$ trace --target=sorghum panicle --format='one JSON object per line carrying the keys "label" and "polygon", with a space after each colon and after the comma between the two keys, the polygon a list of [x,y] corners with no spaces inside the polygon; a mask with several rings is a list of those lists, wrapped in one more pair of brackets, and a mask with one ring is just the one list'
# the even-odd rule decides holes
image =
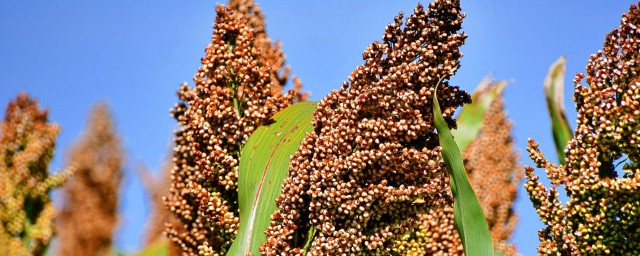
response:
{"label": "sorghum panicle", "polygon": [[439,144],[433,121],[432,100],[436,86],[446,120],[453,127],[456,123],[451,117],[455,109],[470,100],[468,94],[440,79],[448,80],[460,66],[458,60],[462,55],[459,50],[467,35],[458,33],[464,15],[460,12],[459,1],[435,0],[426,10],[419,4],[403,25],[403,15],[396,16],[394,23],[387,26],[382,42],[374,42],[363,53],[364,64],[355,69],[340,90],[334,90],[320,102],[313,118],[314,132],[308,134],[291,160],[289,173],[277,202],[278,209],[272,216],[272,222],[267,231],[267,240],[261,247],[261,253],[267,255],[303,255],[307,232],[312,226],[318,229],[309,249],[309,255],[369,254],[388,253],[392,246],[391,239],[398,234],[403,234],[418,221],[412,217],[450,203],[446,170],[441,160]]}
{"label": "sorghum panicle", "polygon": [[[640,215],[640,86],[640,11],[637,5],[632,5],[628,13],[623,14],[620,26],[607,35],[602,50],[591,56],[587,65],[586,85],[581,84],[585,74],[577,74],[574,80],[575,86],[574,98],[578,115],[574,138],[565,147],[567,165],[556,165],[549,162],[539,150],[536,142],[530,139],[528,151],[538,168],[544,168],[553,186],[547,189],[533,172],[535,168],[527,166],[525,187],[541,219],[546,227],[539,231],[540,243],[538,253],[547,255],[640,255],[640,227],[637,222]],[[558,198],[560,194],[555,187],[562,185],[570,200],[563,205]]]}
{"label": "sorghum panicle", "polygon": [[494,101],[485,114],[481,134],[462,152],[468,177],[483,210],[495,248],[504,255],[518,255],[515,246],[508,242],[512,235],[518,221],[514,208],[514,203],[517,197],[518,184],[523,178],[522,168],[519,163],[514,141],[511,135],[512,125],[507,116],[502,95],[499,95]]}
{"label": "sorghum panicle", "polygon": [[[518,255],[514,245],[508,242],[517,223],[517,217],[512,206],[517,194],[517,184],[521,179],[522,173],[518,163],[518,159],[511,134],[511,124],[507,118],[502,97],[498,96],[486,112],[480,133],[477,137],[462,153],[468,177],[483,210],[494,243],[494,247],[504,255]],[[448,205],[443,208],[432,209],[428,214],[421,215],[421,224],[396,242],[396,251],[404,255],[464,255],[463,247],[454,223],[453,205]]]}
{"label": "sorghum panicle", "polygon": [[123,175],[124,158],[122,145],[116,132],[108,106],[104,103],[98,103],[92,110],[88,119],[86,131],[79,141],[72,147],[67,156],[67,164],[74,167],[75,173],[64,186],[63,193],[63,205],[58,222],[60,240],[58,251],[60,255],[107,255],[111,253],[114,232],[118,223],[119,190]]}
{"label": "sorghum panicle", "polygon": [[[271,68],[271,76],[277,79],[277,83],[272,84],[271,92],[273,96],[279,96],[283,94],[283,89],[286,85],[290,76],[290,70],[289,66],[285,66],[286,59],[280,42],[276,41],[275,44],[267,35],[265,25],[265,17],[259,6],[252,0],[229,0],[228,8],[234,11],[247,20],[247,26],[252,30],[254,41],[254,46],[261,49],[261,54],[263,58]],[[305,101],[309,94],[301,92],[301,82],[299,78],[294,76],[293,79],[294,85],[293,90],[296,97],[296,101]]]}
{"label": "sorghum panicle", "polygon": [[276,75],[283,62],[277,54],[276,60],[267,59],[265,51],[276,51],[266,47],[264,41],[255,41],[255,34],[264,36],[264,32],[251,27],[261,23],[254,16],[237,12],[223,6],[218,6],[212,41],[206,48],[206,56],[201,60],[202,64],[194,78],[195,89],[183,84],[178,93],[181,102],[175,106],[172,112],[180,127],[176,132],[173,162],[175,166],[172,172],[170,194],[166,201],[169,208],[179,220],[181,225],[171,224],[167,231],[170,238],[181,246],[184,254],[195,254],[202,253],[211,255],[224,254],[233,241],[238,229],[238,220],[237,171],[241,149],[256,128],[268,120],[276,113],[293,102],[296,95],[293,91],[286,93],[273,93],[273,88],[282,86],[282,80]]}
{"label": "sorghum panicle", "polygon": [[40,110],[37,102],[23,93],[8,105],[4,119],[0,124],[1,133],[0,138],[0,255],[43,255],[54,233],[53,220],[56,214],[54,207],[49,196],[50,189],[60,186],[72,172],[65,171],[50,175],[48,171],[48,166],[55,150],[55,140],[60,129],[57,125],[48,122],[48,114],[46,110]]}

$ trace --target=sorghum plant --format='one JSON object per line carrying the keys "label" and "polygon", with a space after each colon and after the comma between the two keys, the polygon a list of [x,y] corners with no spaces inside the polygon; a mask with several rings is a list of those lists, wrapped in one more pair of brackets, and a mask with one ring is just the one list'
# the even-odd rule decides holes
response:
{"label": "sorghum plant", "polygon": [[447,172],[441,160],[439,144],[433,121],[432,102],[436,86],[445,115],[451,127],[456,126],[452,116],[456,108],[471,100],[467,94],[446,82],[459,69],[460,47],[467,35],[458,33],[464,14],[460,12],[459,1],[434,0],[426,10],[419,4],[403,25],[403,15],[396,16],[394,23],[387,26],[381,42],[374,42],[363,53],[364,64],[355,69],[340,90],[334,90],[319,103],[313,118],[314,132],[307,135],[291,160],[289,172],[277,202],[278,209],[272,216],[271,226],[267,230],[267,240],[261,247],[261,253],[267,255],[303,255],[308,251],[310,255],[369,254],[389,254],[393,246],[391,239],[417,224],[417,214],[452,203],[448,190]]}
{"label": "sorghum plant", "polygon": [[75,173],[64,187],[63,204],[58,224],[60,241],[59,248],[59,255],[108,255],[112,248],[113,234],[118,223],[118,211],[119,188],[122,180],[123,170],[123,150],[106,103],[99,103],[93,107],[88,119],[86,131],[77,143],[72,147],[67,156],[67,162],[69,166],[74,166]]}
{"label": "sorghum plant", "polygon": [[[517,255],[514,245],[509,244],[508,240],[512,234],[517,222],[517,218],[513,209],[513,203],[516,198],[517,184],[522,177],[511,133],[511,124],[507,118],[502,97],[498,96],[490,106],[485,114],[480,134],[463,152],[465,167],[471,184],[479,200],[489,227],[495,248],[505,255]],[[463,255],[463,247],[459,236],[454,224],[454,212],[451,204],[443,208],[433,209],[427,214],[420,215],[420,225],[396,242],[397,251],[405,255]]]}
{"label": "sorghum plant", "polygon": [[[546,160],[535,141],[529,140],[528,152],[538,168],[544,168],[554,187],[547,188],[539,182],[533,167],[525,166],[527,182],[525,186],[532,202],[546,227],[539,231],[540,243],[538,253],[547,255],[640,255],[640,226],[638,222],[640,215],[640,132],[639,115],[640,111],[640,11],[637,5],[632,5],[628,13],[623,14],[620,26],[607,35],[602,50],[591,56],[587,65],[586,86],[582,84],[585,74],[577,74],[574,80],[575,86],[574,99],[578,113],[577,124],[574,135],[565,148],[566,165],[555,165]],[[555,188],[562,184],[569,199],[564,205],[558,200],[560,192]]]}
{"label": "sorghum plant", "polygon": [[69,175],[69,170],[50,175],[48,171],[48,165],[53,155],[55,147],[55,141],[60,127],[47,121],[47,110],[40,110],[37,102],[24,94],[20,94],[15,100],[9,103],[5,115],[4,121],[0,123],[0,129],[2,133],[0,137],[0,255],[42,255],[46,249],[54,232],[53,221],[56,214],[48,192],[53,188],[61,185]]}
{"label": "sorghum plant", "polygon": [[265,34],[261,13],[252,2],[243,1],[237,11],[218,5],[212,41],[206,48],[206,56],[201,60],[202,64],[194,78],[195,89],[183,84],[178,93],[180,100],[172,112],[180,127],[176,132],[173,162],[175,166],[172,172],[170,194],[166,203],[179,220],[181,225],[171,224],[167,231],[170,238],[179,244],[185,254],[198,254],[223,255],[232,243],[238,228],[237,168],[242,147],[256,127],[264,123],[280,110],[291,104],[299,93],[293,91],[283,94],[281,89],[287,76],[287,72],[278,75],[284,58],[277,45],[273,47]]}

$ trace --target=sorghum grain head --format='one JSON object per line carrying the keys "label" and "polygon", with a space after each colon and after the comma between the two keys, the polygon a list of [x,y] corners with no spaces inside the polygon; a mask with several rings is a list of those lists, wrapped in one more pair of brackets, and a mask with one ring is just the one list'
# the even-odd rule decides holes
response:
{"label": "sorghum grain head", "polygon": [[416,215],[437,207],[442,207],[450,202],[445,168],[441,161],[437,136],[433,122],[432,99],[437,86],[445,117],[451,126],[455,125],[452,115],[456,108],[470,100],[468,95],[445,81],[459,68],[458,59],[463,55],[458,51],[467,35],[457,33],[464,16],[460,11],[459,2],[436,0],[426,10],[419,4],[403,24],[403,14],[395,17],[395,22],[387,26],[381,42],[374,42],[363,53],[364,64],[356,68],[339,90],[334,90],[319,103],[313,118],[314,132],[307,135],[292,158],[288,175],[277,203],[279,209],[273,214],[271,226],[267,230],[267,240],[261,247],[261,253],[268,255],[301,255],[308,230],[313,227],[318,230],[309,249],[310,255],[365,254],[388,253],[392,246],[391,237],[406,232],[408,228],[417,223]]}
{"label": "sorghum grain head", "polygon": [[[574,98],[578,115],[574,138],[569,141],[565,149],[567,165],[555,165],[546,160],[535,141],[530,140],[528,152],[538,168],[544,168],[554,187],[546,188],[534,173],[534,167],[526,167],[526,189],[541,219],[546,227],[539,231],[540,241],[538,253],[550,255],[640,255],[640,234],[637,221],[640,214],[640,132],[639,118],[640,114],[640,18],[640,11],[637,5],[632,5],[627,13],[623,14],[620,26],[607,35],[602,50],[591,56],[587,65],[587,74],[577,74],[574,80],[575,84]],[[555,187],[562,185],[569,199],[565,205],[558,200],[560,194]],[[586,86],[582,84],[584,78]]]}
{"label": "sorghum grain head", "polygon": [[194,78],[195,88],[182,84],[178,93],[180,101],[171,112],[181,126],[175,133],[173,160],[174,168],[171,174],[170,194],[166,199],[166,203],[180,223],[168,223],[167,235],[179,245],[185,254],[224,254],[234,239],[238,229],[237,170],[242,147],[256,128],[271,118],[274,114],[294,101],[296,92],[274,93],[274,88],[281,88],[283,81],[277,75],[284,58],[278,48],[274,50],[264,32],[260,10],[250,1],[242,1],[235,11],[224,6],[218,6],[212,41],[206,48],[206,56],[201,60],[202,64]]}

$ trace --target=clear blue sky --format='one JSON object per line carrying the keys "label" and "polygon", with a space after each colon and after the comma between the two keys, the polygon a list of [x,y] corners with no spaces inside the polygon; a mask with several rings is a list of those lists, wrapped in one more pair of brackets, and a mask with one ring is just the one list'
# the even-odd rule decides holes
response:
{"label": "clear blue sky", "polygon": [[[140,183],[133,169],[143,162],[157,171],[169,148],[175,123],[169,116],[169,110],[176,101],[175,92],[181,82],[190,82],[211,37],[215,2],[199,0],[183,1],[29,1],[5,0],[0,2],[0,114],[4,115],[4,107],[19,91],[25,91],[38,99],[41,105],[50,110],[50,120],[63,126],[52,170],[62,169],[64,154],[82,131],[87,113],[94,101],[107,100],[115,115],[117,126],[127,150],[127,166],[121,206],[122,219],[116,245],[126,251],[133,251],[138,248],[148,205]],[[571,99],[573,74],[583,71],[589,56],[601,47],[606,33],[619,24],[620,16],[635,1],[463,1],[462,8],[468,15],[462,28],[469,36],[463,49],[462,66],[452,82],[471,91],[485,75],[492,72],[497,79],[509,79],[514,81],[506,90],[506,103],[509,115],[515,124],[515,136],[522,164],[532,164],[525,151],[527,138],[532,137],[539,141],[541,150],[551,159],[556,159],[542,88],[542,84],[549,65],[561,55],[568,57],[565,95],[569,118],[575,128],[575,109]],[[384,28],[400,10],[409,14],[418,1],[258,1],[267,16],[267,28],[269,36],[282,42],[293,72],[302,79],[313,100],[319,100],[331,90],[338,88],[356,66],[362,63],[361,53],[371,41],[380,40]],[[516,206],[521,218],[513,240],[524,255],[536,255],[537,231],[542,225],[522,188]]]}

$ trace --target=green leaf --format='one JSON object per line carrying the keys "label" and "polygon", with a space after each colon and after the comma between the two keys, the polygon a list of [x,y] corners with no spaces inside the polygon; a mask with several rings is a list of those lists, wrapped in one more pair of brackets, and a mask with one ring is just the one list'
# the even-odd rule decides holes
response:
{"label": "green leaf", "polygon": [[462,242],[465,255],[470,256],[476,255],[480,256],[493,255],[493,247],[491,238],[483,212],[472,188],[467,178],[463,163],[461,154],[448,126],[443,117],[441,111],[436,95],[434,93],[433,102],[434,119],[442,151],[442,156],[450,175],[450,181],[451,189],[454,199],[454,222]]}
{"label": "green leaf", "polygon": [[564,104],[564,96],[563,92],[564,88],[564,81],[566,57],[562,56],[551,65],[544,82],[544,88],[546,96],[547,107],[552,121],[552,130],[558,158],[560,164],[566,164],[564,149],[569,141],[573,138],[572,130],[569,124],[566,116],[566,112]]}
{"label": "green leaf", "polygon": [[489,108],[494,100],[501,94],[508,81],[490,82],[490,77],[486,77],[477,87],[472,96],[472,103],[464,106],[457,118],[458,128],[452,131],[454,137],[461,150],[464,150],[477,136],[481,128],[484,121],[484,117],[486,112]]}
{"label": "green leaf", "polygon": [[137,254],[139,256],[161,256],[168,255],[168,240],[163,237],[159,238],[161,239],[157,239]]}
{"label": "green leaf", "polygon": [[316,106],[316,102],[303,102],[292,105],[273,116],[274,122],[266,126],[259,127],[251,136],[245,145],[241,153],[238,182],[240,225],[238,233],[227,255],[246,255],[250,253],[260,256],[258,248],[266,239],[264,232],[269,225],[271,215],[276,209],[276,200],[280,193],[282,183],[288,173],[290,157],[295,153],[306,133],[314,130],[311,121]]}

